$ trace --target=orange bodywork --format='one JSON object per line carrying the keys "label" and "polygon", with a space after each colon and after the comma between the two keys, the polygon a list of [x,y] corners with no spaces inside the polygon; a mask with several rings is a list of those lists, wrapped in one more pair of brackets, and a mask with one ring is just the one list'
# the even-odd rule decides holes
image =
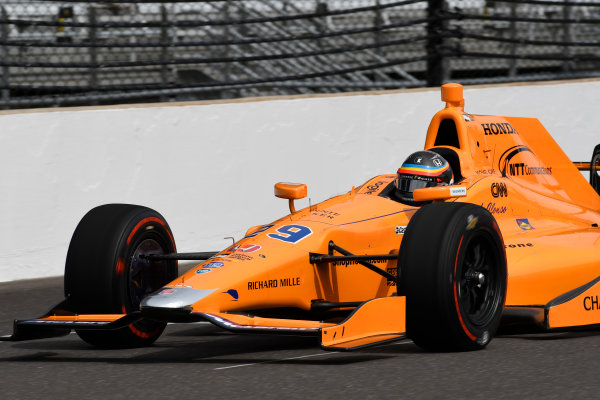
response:
{"label": "orange bodywork", "polygon": [[74,316],[68,315],[69,316],[59,315],[52,315],[42,318],[38,318],[38,320],[43,321],[67,321],[88,322],[93,321],[110,322],[115,321],[125,316],[125,314],[87,314],[83,315],[78,315]]}
{"label": "orange bodywork", "polygon": [[[291,201],[306,196],[306,186],[297,184],[277,184],[276,195],[290,200],[290,214],[266,225],[250,228],[244,238],[181,276],[150,297],[160,304],[169,304],[169,298],[179,293],[192,296],[185,305],[195,314],[225,328],[244,330],[259,327],[273,331],[278,329],[320,331],[323,348],[351,348],[405,337],[404,296],[396,296],[396,282],[367,269],[356,261],[311,263],[310,253],[328,254],[330,241],[356,255],[397,255],[402,244],[403,233],[418,208],[397,202],[386,196],[397,177],[393,172],[377,176],[346,193],[297,211]],[[600,284],[593,283],[600,275],[600,197],[577,169],[586,167],[572,163],[537,119],[465,114],[461,85],[449,84],[441,89],[447,107],[435,114],[427,131],[424,149],[447,149],[457,155],[453,166],[456,182],[451,186],[415,190],[415,200],[474,203],[490,211],[498,223],[506,248],[508,279],[505,313],[524,312],[545,328],[558,328],[600,324]],[[355,311],[346,319],[326,321],[269,316],[263,310],[292,310],[308,312],[325,303],[346,304]],[[396,275],[397,259],[373,259],[371,263],[389,273]]]}
{"label": "orange bodywork", "polygon": [[[472,115],[463,112],[464,101],[454,100],[434,116],[427,132],[424,149],[447,147],[458,154],[462,179],[452,186],[415,190],[415,200],[452,201],[475,203],[490,211],[498,223],[505,243],[508,268],[507,310],[515,308],[543,308],[554,299],[591,282],[600,276],[600,198],[573,163],[567,157],[537,119]],[[316,264],[309,263],[309,253],[327,254],[330,240],[355,254],[397,254],[401,245],[403,231],[417,209],[381,196],[389,185],[393,185],[395,174],[385,174],[373,178],[351,191],[249,231],[248,235],[234,245],[180,277],[167,287],[190,287],[214,292],[193,305],[193,311],[228,313],[286,307],[310,310],[315,301],[336,302],[359,302],[394,295],[395,283],[372,272],[355,262]],[[571,317],[561,316],[561,327],[600,323],[600,313],[595,301],[593,310],[580,301]],[[372,264],[395,274],[396,260],[376,261]]]}

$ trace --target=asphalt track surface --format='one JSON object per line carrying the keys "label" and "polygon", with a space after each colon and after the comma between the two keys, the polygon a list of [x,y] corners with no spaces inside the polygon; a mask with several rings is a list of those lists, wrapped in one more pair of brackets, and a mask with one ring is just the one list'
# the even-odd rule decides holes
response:
{"label": "asphalt track surface", "polygon": [[[600,332],[507,335],[498,337],[483,351],[464,353],[426,353],[408,340],[354,352],[327,352],[320,350],[316,338],[261,335],[234,335],[206,323],[170,325],[153,347],[121,350],[97,350],[84,343],[74,333],[66,337],[25,342],[0,342],[0,399],[189,399],[226,399],[249,398],[272,399],[366,399],[370,398],[387,399],[488,399],[492,398],[547,399],[597,398],[600,388]],[[13,319],[38,316],[62,297],[62,278],[0,283],[0,334],[9,334]]]}

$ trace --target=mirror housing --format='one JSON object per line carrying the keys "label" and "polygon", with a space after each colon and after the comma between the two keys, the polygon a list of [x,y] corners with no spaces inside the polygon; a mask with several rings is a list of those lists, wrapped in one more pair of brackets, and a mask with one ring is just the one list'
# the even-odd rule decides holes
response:
{"label": "mirror housing", "polygon": [[292,214],[296,212],[294,205],[294,200],[299,199],[305,198],[307,195],[307,185],[299,183],[279,182],[274,185],[274,193],[276,197],[287,199],[289,200],[289,207]]}

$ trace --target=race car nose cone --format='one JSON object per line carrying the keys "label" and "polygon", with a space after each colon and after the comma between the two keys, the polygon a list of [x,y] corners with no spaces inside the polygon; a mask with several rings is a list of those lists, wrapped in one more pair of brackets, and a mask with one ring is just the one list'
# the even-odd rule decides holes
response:
{"label": "race car nose cone", "polygon": [[150,307],[161,308],[170,308],[177,309],[187,307],[192,305],[215,291],[217,289],[206,290],[202,290],[190,288],[164,288],[158,292],[145,297],[140,304],[141,309]]}

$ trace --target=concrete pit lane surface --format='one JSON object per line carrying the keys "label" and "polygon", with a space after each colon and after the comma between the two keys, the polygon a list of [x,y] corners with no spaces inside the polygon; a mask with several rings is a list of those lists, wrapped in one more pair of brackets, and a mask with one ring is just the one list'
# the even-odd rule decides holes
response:
{"label": "concrete pit lane surface", "polygon": [[[262,335],[233,335],[207,323],[169,325],[160,339],[152,347],[120,350],[98,350],[87,345],[73,333],[67,337],[14,343],[0,341],[0,387],[2,399],[58,399],[71,398],[92,399],[173,398],[180,399],[195,398],[231,399],[244,398],[279,399],[284,398],[339,399],[431,399],[435,398],[476,399],[512,398],[535,399],[595,398],[599,390],[597,367],[600,354],[600,331],[499,336],[484,351],[461,353],[426,353],[409,341],[347,353],[321,351],[316,338]],[[12,330],[12,319],[38,316],[62,298],[62,278],[0,283],[0,333],[7,334]]]}

